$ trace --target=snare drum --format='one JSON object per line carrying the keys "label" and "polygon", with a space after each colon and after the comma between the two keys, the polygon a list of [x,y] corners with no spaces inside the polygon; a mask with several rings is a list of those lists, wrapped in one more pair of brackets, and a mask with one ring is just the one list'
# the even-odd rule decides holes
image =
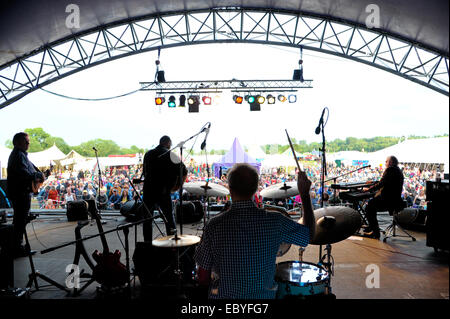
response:
{"label": "snare drum", "polygon": [[277,299],[291,298],[293,297],[302,299],[309,296],[326,295],[330,292],[328,291],[329,281],[329,274],[325,269],[318,265],[306,262],[292,261],[287,261],[277,264],[275,279],[278,284],[278,288],[276,296]]}

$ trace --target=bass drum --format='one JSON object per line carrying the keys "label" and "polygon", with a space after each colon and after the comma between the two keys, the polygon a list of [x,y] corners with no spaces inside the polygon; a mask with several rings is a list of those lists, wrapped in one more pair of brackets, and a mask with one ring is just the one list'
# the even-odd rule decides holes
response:
{"label": "bass drum", "polygon": [[180,223],[182,216],[182,218],[183,224],[196,223],[200,221],[203,217],[203,207],[201,202],[199,201],[183,201],[182,208],[182,215],[181,217],[181,212],[179,203],[177,203],[176,209],[177,223]]}
{"label": "bass drum", "polygon": [[288,298],[295,299],[306,299],[311,297],[326,296],[329,294],[329,286],[330,278],[328,273],[325,269],[318,265],[306,262],[292,261],[288,261],[277,264],[276,269],[275,281],[278,283],[278,288],[276,296],[277,299],[284,299]]}
{"label": "bass drum", "polygon": [[[265,205],[262,207],[267,211],[278,212],[286,216],[286,217],[291,218],[291,216],[290,216],[285,208],[277,206]],[[279,248],[277,253],[277,257],[280,257],[286,254],[289,250],[291,248],[291,244],[286,243],[282,243]]]}

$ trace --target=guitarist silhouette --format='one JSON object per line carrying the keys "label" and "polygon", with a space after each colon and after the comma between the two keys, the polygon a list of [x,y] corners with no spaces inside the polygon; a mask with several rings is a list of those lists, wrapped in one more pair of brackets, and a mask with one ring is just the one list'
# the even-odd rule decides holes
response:
{"label": "guitarist silhouette", "polygon": [[10,199],[14,212],[13,222],[14,228],[14,253],[15,257],[19,257],[28,255],[22,243],[26,225],[29,221],[28,217],[31,203],[32,189],[32,183],[38,181],[43,182],[44,176],[31,161],[29,161],[27,151],[29,147],[30,141],[28,134],[23,132],[19,132],[13,138],[13,142],[14,148],[9,157],[7,171],[8,199]]}

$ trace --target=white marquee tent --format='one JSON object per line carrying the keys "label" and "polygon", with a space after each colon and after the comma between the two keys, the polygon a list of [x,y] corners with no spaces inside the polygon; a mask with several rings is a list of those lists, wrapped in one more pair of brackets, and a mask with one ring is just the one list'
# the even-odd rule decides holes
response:
{"label": "white marquee tent", "polygon": [[370,160],[371,164],[376,165],[383,164],[388,156],[392,155],[397,157],[400,163],[421,163],[440,164],[444,164],[445,168],[444,167],[445,172],[449,172],[449,137],[438,137],[440,138],[418,139],[407,140],[403,142],[370,154]]}
{"label": "white marquee tent", "polygon": [[52,161],[52,165],[57,160],[59,160],[64,158],[67,156],[54,144],[53,146],[43,151],[39,152],[28,153],[28,157],[29,159],[35,166],[40,167],[45,167],[49,166]]}

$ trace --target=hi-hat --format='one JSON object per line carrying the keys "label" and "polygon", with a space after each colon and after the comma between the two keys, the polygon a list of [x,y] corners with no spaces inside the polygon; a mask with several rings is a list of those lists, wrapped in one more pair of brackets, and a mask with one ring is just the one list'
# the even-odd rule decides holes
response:
{"label": "hi-hat", "polygon": [[229,195],[229,190],[225,187],[221,185],[209,182],[207,186],[205,181],[196,181],[194,182],[185,183],[183,187],[185,190],[191,194],[203,196],[218,197],[226,196]]}
{"label": "hi-hat", "polygon": [[181,235],[176,238],[174,237],[176,236],[168,236],[159,238],[152,241],[153,246],[169,248],[173,248],[189,246],[196,244],[200,241],[200,237],[191,235]]}
{"label": "hi-hat", "polygon": [[[316,245],[323,245],[336,243],[346,239],[356,233],[361,226],[361,216],[357,211],[351,208],[342,206],[332,206],[315,210],[314,213],[316,224],[314,239],[309,244]],[[303,223],[303,218],[301,218],[298,223]]]}
{"label": "hi-hat", "polygon": [[260,195],[265,198],[278,199],[282,199],[298,195],[299,193],[298,189],[297,182],[284,182],[286,183],[282,183],[270,186],[264,189],[260,192]]}

